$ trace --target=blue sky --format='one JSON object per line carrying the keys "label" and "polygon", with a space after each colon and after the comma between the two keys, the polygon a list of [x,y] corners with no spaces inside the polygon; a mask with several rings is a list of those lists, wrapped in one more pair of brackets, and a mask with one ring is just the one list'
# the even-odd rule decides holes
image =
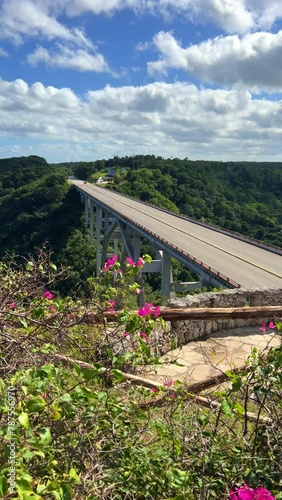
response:
{"label": "blue sky", "polygon": [[0,0],[1,33],[0,38],[0,158],[34,154],[43,156],[50,162],[95,160],[120,155],[152,154],[164,156],[196,159],[282,161],[282,0]]}

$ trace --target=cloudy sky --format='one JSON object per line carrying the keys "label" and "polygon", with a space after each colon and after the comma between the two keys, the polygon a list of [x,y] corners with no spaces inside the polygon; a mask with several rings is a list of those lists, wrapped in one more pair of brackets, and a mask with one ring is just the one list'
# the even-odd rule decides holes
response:
{"label": "cloudy sky", "polygon": [[38,154],[53,162],[91,160],[119,155],[153,154],[168,157],[199,159],[282,161],[282,0],[0,0],[0,157]]}

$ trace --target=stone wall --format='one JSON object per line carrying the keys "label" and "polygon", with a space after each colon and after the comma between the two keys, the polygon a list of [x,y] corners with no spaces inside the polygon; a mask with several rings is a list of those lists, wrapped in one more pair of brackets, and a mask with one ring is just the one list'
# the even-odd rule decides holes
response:
{"label": "stone wall", "polygon": [[[266,317],[264,318],[249,319],[209,320],[190,320],[167,322],[165,332],[159,327],[151,334],[150,341],[150,345],[152,354],[158,354],[162,355],[179,346],[184,345],[191,341],[208,336],[214,332],[224,329],[229,329],[248,326],[259,326],[264,322],[272,321],[274,317]],[[170,299],[168,306],[175,308],[206,308],[257,306],[274,306],[281,305],[282,301],[282,289],[257,288],[247,289],[241,288],[237,289],[225,290],[221,292],[210,292],[194,295],[189,295],[184,298],[178,298]],[[114,346],[115,351],[120,354],[128,350],[134,350],[138,344],[138,340],[135,335],[131,335],[120,339]]]}
{"label": "stone wall", "polygon": [[[251,289],[241,288],[237,289],[225,290],[221,292],[209,292],[195,295],[191,295],[181,299],[175,298],[169,300],[169,306],[175,308],[217,308],[222,307],[227,308],[231,307],[260,306],[277,306],[282,304],[282,289],[276,288],[253,288]],[[174,321],[171,324],[171,328],[175,335],[175,340],[178,345],[183,345],[190,341],[206,336],[223,329],[229,329],[248,326],[260,325],[264,322],[268,322],[274,319],[273,317],[266,317],[264,318],[247,319],[209,320],[196,320]]]}

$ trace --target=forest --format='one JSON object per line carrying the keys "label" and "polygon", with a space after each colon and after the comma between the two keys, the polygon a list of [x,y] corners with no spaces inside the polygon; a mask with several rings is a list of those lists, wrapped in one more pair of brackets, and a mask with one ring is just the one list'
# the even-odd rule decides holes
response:
{"label": "forest", "polygon": [[[163,319],[163,309],[153,300],[136,310],[136,299],[141,286],[134,281],[140,266],[131,259],[121,264],[117,256],[108,258],[105,268],[98,277],[93,277],[95,266],[95,245],[89,244],[89,232],[83,221],[84,212],[78,194],[68,181],[69,174],[94,182],[112,170],[111,180],[105,186],[166,208],[258,237],[281,246],[281,164],[269,164],[197,162],[150,157],[124,158],[60,165],[49,164],[41,157],[0,159],[0,482],[0,497],[6,500],[225,500],[282,500],[281,442],[282,438],[282,355],[281,342],[261,353],[255,347],[245,364],[235,368],[233,362],[225,373],[204,380],[204,385],[188,380],[155,379],[155,370],[164,366],[158,347],[154,343],[154,332],[161,336],[168,326]],[[262,336],[267,329],[278,339],[282,332],[282,321],[271,316],[260,328]],[[181,353],[171,359],[172,367],[182,366]],[[140,263],[141,268],[151,257],[147,255]],[[206,363],[214,363],[212,352]],[[173,340],[169,348],[174,349],[177,345]],[[113,323],[107,320],[113,314]]]}
{"label": "forest", "polygon": [[[67,180],[69,175],[92,182],[111,171],[112,176],[106,187],[178,213],[238,232],[278,246],[282,246],[282,163],[225,162],[192,161],[188,159],[166,159],[149,155],[147,156],[127,157],[93,161],[61,164],[48,164],[45,159],[35,156],[4,159],[0,160],[0,258],[7,253],[26,255],[45,244],[53,253],[54,261],[70,267],[70,277],[60,287],[61,292],[69,293],[70,289],[77,288],[85,291],[86,278],[93,275],[95,268],[95,241],[94,247],[90,245],[88,231],[84,224],[83,211],[79,197]],[[175,279],[186,281],[197,278],[174,262]],[[158,275],[148,275],[148,282],[153,289],[158,289]],[[144,241],[143,251],[151,252]]]}

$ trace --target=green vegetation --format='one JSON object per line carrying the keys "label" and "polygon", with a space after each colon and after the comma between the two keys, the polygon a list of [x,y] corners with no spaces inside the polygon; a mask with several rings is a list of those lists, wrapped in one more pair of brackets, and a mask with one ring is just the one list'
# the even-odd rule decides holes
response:
{"label": "green vegetation", "polygon": [[[281,390],[282,348],[271,349],[267,355],[261,357],[255,350],[242,373],[229,373],[228,389],[204,395],[218,404],[203,409],[184,385],[166,379],[162,387],[151,384],[153,390],[142,385],[131,384],[132,374],[140,374],[145,365],[153,367],[160,360],[150,352],[150,335],[160,310],[148,303],[140,316],[126,310],[119,315],[118,324],[90,324],[94,313],[103,319],[103,309],[114,310],[116,298],[127,303],[127,296],[139,289],[131,280],[137,270],[133,263],[126,264],[123,272],[114,282],[112,271],[120,268],[116,259],[109,259],[103,281],[91,280],[92,296],[85,301],[68,297],[62,298],[53,291],[53,283],[64,276],[49,259],[44,250],[35,258],[31,258],[21,266],[12,261],[0,264],[0,349],[1,355],[0,392],[0,496],[5,500],[19,499],[26,500],[189,500],[231,499],[230,491],[248,484],[254,492],[262,491],[260,496],[239,496],[260,500],[282,499],[282,473],[281,460],[282,414]],[[256,415],[252,420],[247,416],[250,410]]]}
{"label": "green vegetation", "polygon": [[[278,246],[282,246],[282,163],[230,162],[192,161],[188,159],[181,160],[177,158],[169,159],[148,155],[142,156],[120,158],[116,157],[110,160],[103,160],[103,169],[115,169],[116,174],[111,187],[118,191],[179,213],[253,237]],[[89,180],[91,175],[98,167],[97,162],[79,164],[74,167],[77,176]]]}
{"label": "green vegetation", "polygon": [[24,256],[34,251],[34,247],[41,247],[45,242],[54,254],[53,258],[56,263],[71,267],[71,271],[67,280],[60,285],[61,292],[69,292],[73,288],[79,287],[86,292],[86,279],[93,274],[95,267],[95,247],[89,245],[89,233],[84,225],[83,214],[79,197],[67,181],[68,172],[64,169],[48,165],[46,161],[42,158],[32,156],[27,158],[13,158],[0,161],[0,257],[4,256],[6,252],[18,254]]}
{"label": "green vegetation", "polygon": [[[6,252],[26,255],[46,242],[54,254],[53,258],[56,263],[71,267],[70,277],[59,286],[62,293],[69,293],[71,289],[79,288],[82,294],[89,292],[86,282],[87,277],[93,275],[95,268],[95,246],[90,246],[88,229],[85,227],[83,213],[79,197],[67,182],[67,176],[71,174],[94,183],[110,171],[115,172],[107,187],[170,210],[236,231],[282,247],[282,164],[241,162],[237,163],[209,162],[172,159],[150,156],[125,157],[106,160],[49,165],[42,157],[30,156],[0,160],[0,258]],[[197,281],[198,277],[178,263],[173,262],[174,281]],[[145,284],[147,294],[151,294],[160,288],[159,275],[146,275]],[[152,253],[147,241],[142,241],[142,253]]]}

